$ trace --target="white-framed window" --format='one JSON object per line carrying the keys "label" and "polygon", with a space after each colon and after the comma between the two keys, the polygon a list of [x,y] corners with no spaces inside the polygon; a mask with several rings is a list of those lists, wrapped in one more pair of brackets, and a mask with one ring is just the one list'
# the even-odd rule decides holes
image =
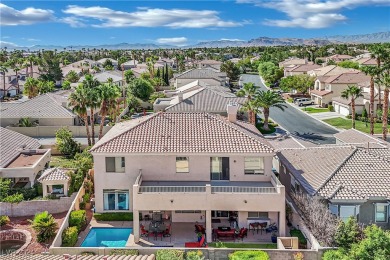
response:
{"label": "white-framed window", "polygon": [[256,175],[260,174],[264,174],[264,158],[260,157],[245,157],[244,169],[244,173],[247,174],[256,174]]}
{"label": "white-framed window", "polygon": [[268,218],[268,212],[248,212],[248,218]]}
{"label": "white-framed window", "polygon": [[388,211],[389,205],[387,204],[382,203],[379,203],[375,204],[375,222],[388,222]]}
{"label": "white-framed window", "polygon": [[339,215],[342,220],[345,221],[350,217],[356,217],[358,215],[359,211],[359,206],[341,205],[339,207]]}
{"label": "white-framed window", "polygon": [[104,210],[129,210],[129,191],[127,190],[103,190],[103,198]]}
{"label": "white-framed window", "polygon": [[187,157],[176,157],[176,172],[179,173],[189,173],[189,158]]}
{"label": "white-framed window", "polygon": [[106,166],[106,172],[116,172],[121,173],[125,172],[125,157],[107,157],[105,158]]}
{"label": "white-framed window", "polygon": [[331,213],[337,216],[339,215],[339,207],[338,205],[330,204],[329,205],[329,209]]}

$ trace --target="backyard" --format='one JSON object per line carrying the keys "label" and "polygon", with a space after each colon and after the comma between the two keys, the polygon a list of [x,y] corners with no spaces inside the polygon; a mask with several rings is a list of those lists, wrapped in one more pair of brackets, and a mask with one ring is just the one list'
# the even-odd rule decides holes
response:
{"label": "backyard", "polygon": [[[337,118],[325,119],[323,121],[337,128],[346,129],[351,129],[352,127],[352,121],[353,120],[339,117]],[[368,133],[370,132],[370,123],[368,122],[364,122],[356,120],[356,129],[363,132]],[[375,123],[374,128],[374,134],[378,134],[382,133],[382,123]]]}
{"label": "backyard", "polygon": [[241,248],[260,249],[277,249],[277,244],[271,244],[253,243],[238,243],[226,242],[228,243],[222,242],[213,242],[208,244],[209,247],[222,248]]}
{"label": "backyard", "polygon": [[68,158],[64,156],[53,156],[51,157],[50,166],[52,167],[69,168],[75,168],[75,160],[70,158]]}

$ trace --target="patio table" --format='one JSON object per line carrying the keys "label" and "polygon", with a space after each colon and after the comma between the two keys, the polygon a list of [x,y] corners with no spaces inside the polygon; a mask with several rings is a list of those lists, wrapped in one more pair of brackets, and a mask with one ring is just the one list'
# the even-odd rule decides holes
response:
{"label": "patio table", "polygon": [[157,240],[158,233],[163,233],[166,229],[166,227],[164,223],[160,222],[153,222],[155,223],[150,223],[149,228],[149,232],[153,232],[154,236],[154,239]]}

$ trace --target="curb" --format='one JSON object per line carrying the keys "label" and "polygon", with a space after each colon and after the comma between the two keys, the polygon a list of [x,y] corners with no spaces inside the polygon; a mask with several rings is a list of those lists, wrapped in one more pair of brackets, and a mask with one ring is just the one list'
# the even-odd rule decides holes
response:
{"label": "curb", "polygon": [[333,126],[315,117],[310,114],[303,111],[297,107],[293,105],[288,104],[290,105],[290,106],[304,114],[309,116],[314,119],[324,124],[325,125],[329,126],[330,128],[334,128],[332,129],[339,131],[337,132],[342,132],[346,130],[342,129],[340,129]]}

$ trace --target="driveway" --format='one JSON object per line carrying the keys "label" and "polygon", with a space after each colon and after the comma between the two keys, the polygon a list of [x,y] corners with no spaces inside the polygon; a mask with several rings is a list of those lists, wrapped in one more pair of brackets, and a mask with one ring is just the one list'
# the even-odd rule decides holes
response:
{"label": "driveway", "polygon": [[[270,117],[282,127],[286,130],[292,135],[297,137],[302,138],[315,143],[322,144],[335,144],[336,142],[335,137],[334,139],[333,134],[340,132],[311,117],[302,111],[292,107],[290,104],[286,103],[287,107],[282,111],[277,108],[270,108]],[[262,83],[259,76],[255,75],[243,74],[242,77],[242,83],[252,82],[262,90],[268,90]]]}

